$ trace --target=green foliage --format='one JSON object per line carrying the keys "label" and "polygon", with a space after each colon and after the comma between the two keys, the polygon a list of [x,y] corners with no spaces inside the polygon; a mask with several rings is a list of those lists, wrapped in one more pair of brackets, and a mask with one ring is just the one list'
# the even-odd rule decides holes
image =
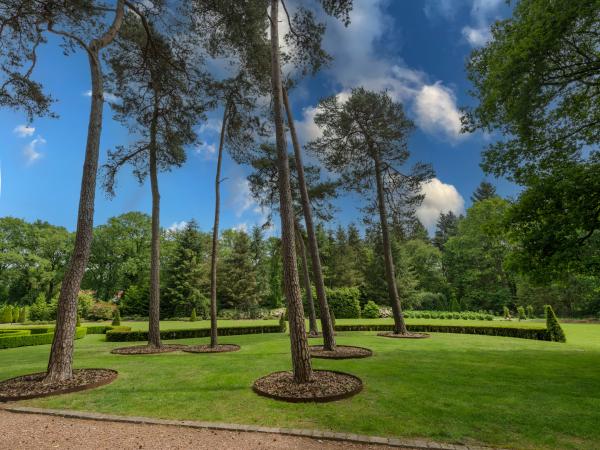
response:
{"label": "green foliage", "polygon": [[503,306],[503,315],[504,319],[511,319],[511,314],[509,309],[508,306]]}
{"label": "green foliage", "polygon": [[330,310],[330,318],[333,326],[335,327],[336,321],[336,317],[334,312],[331,308]]}
{"label": "green foliage", "polygon": [[407,310],[403,312],[406,318],[426,319],[449,319],[472,320],[484,320],[491,321],[495,318],[493,315],[481,312],[468,311],[456,312],[451,312],[435,310]]}
{"label": "green foliage", "polygon": [[368,301],[364,307],[362,311],[362,317],[367,318],[378,318],[380,315],[379,307],[376,303],[372,301]]}
{"label": "green foliage", "polygon": [[24,323],[27,319],[27,308],[25,307],[21,307],[19,310],[18,322],[20,323]]}
{"label": "green foliage", "polygon": [[79,314],[77,314],[76,327],[80,327],[81,325],[81,319]]}
{"label": "green foliage", "polygon": [[125,291],[122,297],[120,306],[125,316],[148,316],[149,292],[149,284],[145,281],[143,285],[132,284]]}
{"label": "green foliage", "polygon": [[93,320],[109,320],[113,318],[113,306],[106,302],[96,302],[90,309],[88,315],[88,319]]}
{"label": "green foliage", "polygon": [[[240,335],[251,334],[274,333],[281,333],[280,325],[266,325],[264,326],[252,326],[230,327],[219,327],[219,336]],[[191,329],[160,330],[161,340],[184,339],[206,337],[210,336],[210,328],[194,328]],[[148,337],[148,331],[131,331],[109,330],[106,334],[106,340],[112,342],[139,341],[147,341]]]}
{"label": "green foliage", "polygon": [[118,307],[114,310],[114,314],[112,322],[112,326],[120,326],[121,324],[121,320],[120,311]]}
{"label": "green foliage", "polygon": [[334,313],[337,318],[358,318],[361,316],[360,297],[360,292],[358,288],[350,288],[328,289],[327,287],[326,292],[330,311]]}
{"label": "green foliage", "polygon": [[[476,334],[490,336],[499,336],[548,341],[552,340],[550,331],[544,328],[495,327],[452,325],[407,324],[408,331],[415,332],[449,333],[468,334]],[[392,331],[394,327],[392,324],[370,324],[366,325],[336,325],[336,331]]]}
{"label": "green foliage", "polygon": [[197,317],[196,310],[197,309],[193,308],[190,317],[190,322],[194,322],[197,321]]}
{"label": "green foliage", "polygon": [[10,305],[5,305],[2,310],[1,321],[3,323],[8,323],[8,324],[12,323],[13,319],[12,310],[12,306]]}
{"label": "green foliage", "polygon": [[566,342],[566,337],[564,332],[558,321],[558,320],[550,304],[545,306],[546,326],[549,336],[549,340],[556,342]]}
{"label": "green foliage", "polygon": [[517,312],[519,321],[524,320],[528,317],[526,317],[525,308],[522,306],[517,306]]}
{"label": "green foliage", "polygon": [[476,202],[493,198],[497,196],[496,189],[492,184],[486,181],[482,181],[471,197],[471,201],[474,203]]}
{"label": "green foliage", "polygon": [[[4,337],[0,334],[0,349],[39,345],[47,344],[51,344],[54,336],[54,333],[52,329],[44,329],[45,332],[33,334],[33,328],[30,335],[11,335]],[[79,327],[81,328],[76,328],[75,339],[80,339],[86,336],[87,331],[85,327]]]}
{"label": "green foliage", "polygon": [[30,308],[29,312],[30,320],[35,321],[47,321],[53,319],[54,317],[52,313],[50,305],[46,301],[44,294],[39,294],[34,304]]}
{"label": "green foliage", "polygon": [[282,313],[279,318],[279,331],[283,333],[286,333],[287,329],[286,314],[284,313]]}
{"label": "green foliage", "polygon": [[528,318],[530,319],[534,318],[534,307],[531,305],[527,305],[526,309],[527,315]]}
{"label": "green foliage", "polygon": [[455,296],[452,296],[450,306],[450,310],[454,312],[457,312],[462,310],[461,306]]}

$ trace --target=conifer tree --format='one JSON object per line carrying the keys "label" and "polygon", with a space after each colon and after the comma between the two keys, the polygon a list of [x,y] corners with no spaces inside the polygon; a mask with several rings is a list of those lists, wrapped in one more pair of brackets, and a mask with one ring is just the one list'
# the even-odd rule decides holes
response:
{"label": "conifer tree", "polygon": [[486,181],[482,181],[475,191],[471,197],[471,201],[474,203],[480,201],[492,198],[497,196],[496,189],[492,184]]}

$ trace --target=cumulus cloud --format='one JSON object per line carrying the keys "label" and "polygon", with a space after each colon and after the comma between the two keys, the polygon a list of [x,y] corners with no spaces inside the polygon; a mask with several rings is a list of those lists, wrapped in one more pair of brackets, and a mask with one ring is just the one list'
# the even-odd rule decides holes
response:
{"label": "cumulus cloud", "polygon": [[[104,100],[110,103],[117,103],[119,100],[119,98],[113,94],[112,93],[104,92],[103,96]],[[83,95],[87,97],[91,97],[92,96],[92,92],[93,91],[89,90],[83,93]]]}
{"label": "cumulus cloud", "polygon": [[188,222],[186,221],[181,221],[179,222],[175,222],[170,226],[168,227],[168,231],[173,232],[181,231],[182,230],[186,227]]}
{"label": "cumulus cloud", "polygon": [[467,40],[472,47],[480,47],[485,45],[491,38],[490,24],[497,18],[498,11],[504,0],[474,0],[471,10],[471,17],[474,23],[474,26],[467,26],[463,27],[462,32],[463,37]]}
{"label": "cumulus cloud", "polygon": [[241,217],[246,211],[255,206],[255,202],[251,195],[249,183],[246,178],[238,176],[226,184],[228,185],[229,201],[230,205],[235,212],[236,217]]}
{"label": "cumulus cloud", "polygon": [[464,213],[464,199],[453,185],[444,183],[437,178],[433,178],[432,180],[422,186],[422,192],[425,196],[423,202],[416,212],[416,215],[423,225],[430,231],[432,231],[441,212],[446,213],[450,211],[458,215]]}
{"label": "cumulus cloud", "polygon": [[205,159],[212,159],[212,158],[215,154],[217,150],[216,146],[213,144],[203,143],[196,147],[195,149],[195,153],[199,155],[201,155],[205,157]]}
{"label": "cumulus cloud", "polygon": [[35,131],[35,128],[30,126],[24,125],[17,125],[19,126],[15,127],[13,131],[17,136],[22,137],[27,137],[32,136]]}
{"label": "cumulus cloud", "polygon": [[461,127],[460,114],[456,106],[456,97],[452,90],[438,82],[432,85],[423,85],[415,98],[414,105],[414,111],[416,115],[417,124],[424,130],[432,133],[436,133],[440,132],[454,139],[459,139],[461,136]]}
{"label": "cumulus cloud", "polygon": [[39,160],[43,155],[38,149],[39,146],[46,144],[46,140],[43,137],[39,136],[34,139],[25,146],[23,150],[23,154],[25,157],[28,165],[32,164]]}
{"label": "cumulus cloud", "polygon": [[[370,90],[379,91],[386,90],[393,99],[404,104],[408,114],[412,116],[423,131],[451,141],[460,139],[460,113],[456,104],[456,97],[452,89],[439,80],[431,80],[427,73],[406,66],[400,58],[378,57],[377,45],[385,36],[390,35],[393,24],[392,18],[385,14],[384,7],[388,3],[384,0],[357,0],[351,13],[351,25],[347,28],[335,20],[329,20],[324,42],[325,49],[335,57],[329,72],[341,87],[338,91],[338,98],[342,101],[348,96],[352,88],[362,86]],[[309,141],[319,136],[319,131],[314,122],[316,111],[314,105],[304,109],[298,124],[299,134],[304,141]],[[432,103],[437,100],[440,104]]]}
{"label": "cumulus cloud", "polygon": [[236,231],[240,231],[246,233],[248,232],[248,225],[246,222],[242,222],[231,228]]}

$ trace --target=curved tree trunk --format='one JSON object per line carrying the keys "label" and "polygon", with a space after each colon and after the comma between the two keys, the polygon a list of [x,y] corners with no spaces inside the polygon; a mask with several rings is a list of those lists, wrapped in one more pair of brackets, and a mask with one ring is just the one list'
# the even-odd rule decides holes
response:
{"label": "curved tree trunk", "polygon": [[307,232],[309,248],[312,263],[313,273],[320,310],[321,325],[323,334],[324,348],[329,351],[335,351],[336,344],[335,340],[333,323],[331,319],[328,304],[322,271],[319,249],[312,216],[312,210],[305,179],[302,155],[296,132],[295,125],[288,98],[286,88],[282,92],[293,146],[297,171],[303,211]]}
{"label": "curved tree trunk", "polygon": [[374,156],[374,160],[376,176],[378,205],[382,235],[384,257],[386,277],[389,298],[392,308],[394,319],[394,333],[399,334],[407,334],[407,329],[405,323],[400,301],[398,294],[389,233],[389,228],[385,200],[383,181],[383,177],[381,169],[381,164],[378,156]]}
{"label": "curved tree trunk", "polygon": [[298,222],[296,220],[296,234],[298,245],[302,259],[303,277],[309,314],[309,335],[314,336],[318,336],[318,329],[315,309],[312,292],[306,247],[304,241]]}
{"label": "curved tree trunk", "polygon": [[210,313],[211,325],[211,335],[210,346],[214,348],[218,345],[217,310],[217,265],[219,229],[220,199],[220,192],[222,156],[223,151],[228,109],[230,105],[226,104],[225,106],[222,124],[218,154],[217,167],[215,181],[215,212],[212,239],[211,264],[211,285],[210,289],[211,295]]}
{"label": "curved tree trunk", "polygon": [[161,347],[160,328],[160,196],[158,183],[157,164],[157,146],[156,141],[158,114],[158,106],[155,102],[153,115],[150,130],[149,161],[151,189],[152,193],[151,255],[150,282],[149,317],[149,322],[148,345],[156,347]]}
{"label": "curved tree trunk", "polygon": [[71,378],[75,331],[77,319],[77,302],[81,283],[90,253],[93,234],[93,225],[96,183],[103,110],[103,77],[99,55],[100,50],[112,41],[120,28],[124,13],[124,1],[118,0],[115,17],[108,31],[101,37],[93,41],[86,49],[90,66],[92,90],[90,113],[78,211],[77,227],[73,252],[63,278],[58,304],[56,323],[45,382],[61,382]]}
{"label": "curved tree trunk", "polygon": [[282,253],[285,296],[287,300],[293,370],[295,382],[301,383],[310,381],[312,376],[312,368],[308,345],[300,290],[294,241],[294,216],[290,184],[290,173],[288,156],[286,146],[282,110],[282,91],[278,23],[278,14],[279,0],[271,0],[270,14],[271,18],[271,33],[272,86],[274,117],[276,136],[277,160],[279,179],[279,193],[282,236]]}

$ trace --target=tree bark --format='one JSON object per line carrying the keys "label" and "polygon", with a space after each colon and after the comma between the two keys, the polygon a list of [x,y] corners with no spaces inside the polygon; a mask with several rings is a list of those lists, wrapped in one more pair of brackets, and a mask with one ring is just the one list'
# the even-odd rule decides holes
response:
{"label": "tree bark", "polygon": [[157,145],[156,140],[158,116],[158,105],[156,100],[150,129],[149,160],[150,177],[152,196],[151,246],[150,288],[149,311],[149,322],[148,345],[155,347],[161,347],[160,328],[160,195],[158,183],[157,164]]}
{"label": "tree bark", "polygon": [[282,89],[282,96],[286,111],[294,152],[303,212],[306,226],[310,253],[317,296],[319,302],[321,325],[323,335],[324,349],[330,351],[335,351],[336,345],[334,334],[334,328],[330,315],[322,271],[319,249],[312,216],[312,210],[305,178],[301,149],[299,143],[296,132],[295,124],[289,102],[286,89]]}
{"label": "tree bark", "polygon": [[72,365],[77,312],[78,293],[90,253],[93,234],[93,228],[96,182],[103,111],[103,77],[99,55],[100,50],[113,40],[121,26],[124,14],[124,1],[118,0],[115,17],[110,27],[104,35],[92,41],[85,49],[88,54],[91,76],[92,91],[90,112],[78,211],[77,225],[73,253],[64,275],[59,298],[55,331],[45,378],[45,382],[60,382],[72,378]]}
{"label": "tree bark", "polygon": [[301,254],[303,271],[303,277],[309,314],[309,335],[314,336],[318,336],[318,329],[315,308],[312,294],[312,290],[306,248],[302,234],[298,223],[296,221],[296,233],[298,245]]}
{"label": "tree bark", "polygon": [[211,302],[210,306],[211,334],[210,346],[214,348],[218,345],[217,310],[217,265],[219,229],[220,199],[220,192],[222,157],[229,104],[226,103],[223,116],[218,155],[215,183],[215,210],[213,230],[212,240],[211,263]]}
{"label": "tree bark", "polygon": [[310,382],[312,375],[312,369],[306,333],[297,267],[297,262],[294,241],[294,216],[290,184],[290,174],[288,157],[286,146],[282,110],[282,91],[278,25],[278,16],[279,0],[271,0],[270,14],[271,18],[271,44],[273,105],[276,136],[277,158],[279,185],[280,212],[282,233],[282,253],[285,296],[287,300],[293,370],[295,382],[299,383]]}
{"label": "tree bark", "polygon": [[406,334],[407,330],[402,310],[397,288],[396,279],[389,234],[389,227],[386,206],[381,165],[378,154],[373,151],[376,176],[378,205],[382,235],[384,258],[387,285],[389,298],[392,308],[394,319],[394,333],[399,334]]}

